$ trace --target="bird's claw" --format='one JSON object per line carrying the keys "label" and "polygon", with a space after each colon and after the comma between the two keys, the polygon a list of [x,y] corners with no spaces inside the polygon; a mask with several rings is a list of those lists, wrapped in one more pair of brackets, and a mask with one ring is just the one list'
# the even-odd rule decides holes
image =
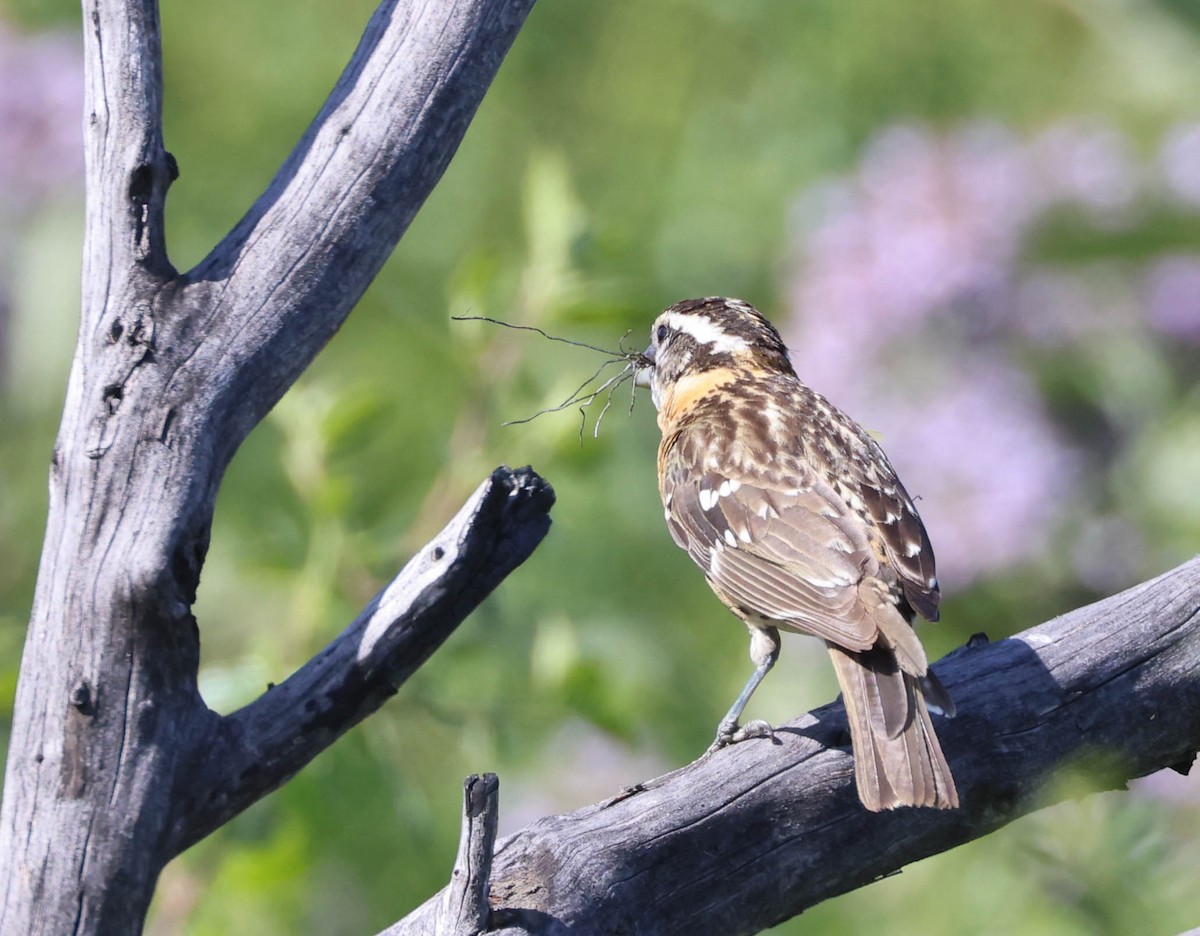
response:
{"label": "bird's claw", "polygon": [[764,720],[759,719],[751,721],[737,730],[731,740],[731,744],[754,738],[769,738],[774,739],[774,731],[772,726]]}
{"label": "bird's claw", "polygon": [[706,752],[710,754],[730,745],[754,738],[769,738],[774,739],[774,731],[771,725],[764,720],[754,720],[740,727],[736,722],[728,725],[723,723],[719,726],[717,736]]}

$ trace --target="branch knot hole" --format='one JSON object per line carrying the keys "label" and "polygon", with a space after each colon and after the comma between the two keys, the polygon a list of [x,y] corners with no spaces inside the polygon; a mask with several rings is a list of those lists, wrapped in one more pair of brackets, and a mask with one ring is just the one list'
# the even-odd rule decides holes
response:
{"label": "branch knot hole", "polygon": [[131,174],[128,193],[131,200],[140,205],[148,202],[153,191],[154,173],[153,167],[148,163],[140,163]]}
{"label": "branch knot hole", "polygon": [[71,706],[82,715],[90,718],[96,714],[96,705],[92,688],[86,680],[81,680],[72,688],[69,699]]}
{"label": "branch knot hole", "polygon": [[119,409],[124,393],[123,385],[117,383],[106,385],[103,392],[103,401],[108,415],[115,415]]}

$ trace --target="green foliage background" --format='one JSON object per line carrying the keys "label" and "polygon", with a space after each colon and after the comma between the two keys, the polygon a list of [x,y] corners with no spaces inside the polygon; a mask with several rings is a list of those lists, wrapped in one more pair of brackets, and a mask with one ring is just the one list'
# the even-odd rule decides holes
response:
{"label": "green foliage background", "polygon": [[[562,400],[597,363],[587,353],[449,316],[482,313],[611,346],[629,329],[637,346],[660,308],[687,295],[736,294],[782,316],[796,249],[788,210],[805,189],[853,169],[880,128],[913,121],[937,131],[984,117],[1026,134],[1073,115],[1104,121],[1148,153],[1175,123],[1200,116],[1200,16],[1191,0],[892,0],[611,0],[544,0],[534,11],[446,176],[342,332],[237,455],[223,489],[196,613],[203,633],[203,690],[213,707],[229,711],[284,677],[330,640],[496,464],[534,464],[560,495],[549,540],[392,701],[283,789],[175,862],[164,875],[150,925],[153,933],[373,933],[445,884],[456,845],[460,780],[471,771],[501,774],[503,828],[586,803],[698,755],[748,670],[744,639],[663,528],[652,474],[657,433],[648,400],[617,400],[596,440],[569,411],[505,429],[500,424]],[[803,915],[777,933],[1175,934],[1200,922],[1200,808],[1195,781],[1158,779],[1141,790],[1071,802]],[[366,0],[190,3],[163,0],[167,145],[182,167],[167,208],[172,261],[182,270],[197,262],[260,193],[333,84],[373,7]],[[1128,386],[1159,388],[1085,480],[1135,528],[1146,549],[1109,584],[1080,583],[1062,542],[947,595],[943,623],[922,632],[935,657],[982,630],[996,639],[1187,558],[1200,532],[1196,348],[1119,355]],[[46,469],[73,343],[81,235],[80,193],[70,189],[26,217],[19,240],[0,416],[0,717],[8,722],[44,518]],[[1040,391],[1087,447],[1087,420],[1107,405],[1115,378],[1099,342],[1053,354],[1028,347]],[[1117,237],[1071,225],[1043,231],[1028,250],[1063,263],[1130,262],[1158,251],[1196,251],[1200,227],[1189,215],[1169,229],[1146,220]],[[752,713],[782,722],[837,692],[820,646],[793,639]],[[4,0],[0,13],[25,29],[75,29],[79,10],[64,0]]]}

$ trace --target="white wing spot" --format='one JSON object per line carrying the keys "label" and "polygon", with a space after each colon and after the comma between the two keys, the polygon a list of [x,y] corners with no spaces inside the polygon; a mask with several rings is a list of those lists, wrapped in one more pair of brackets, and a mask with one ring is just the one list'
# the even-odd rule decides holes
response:
{"label": "white wing spot", "polygon": [[750,533],[748,528],[744,528],[739,531],[739,539],[744,543],[748,544],[752,542]]}
{"label": "white wing spot", "polygon": [[699,492],[699,504],[703,510],[708,511],[712,509],[716,506],[719,496],[717,492],[711,489],[703,488]]}
{"label": "white wing spot", "polygon": [[721,484],[718,490],[718,495],[724,497],[736,492],[741,487],[741,482],[733,479],[726,479]]}
{"label": "white wing spot", "polygon": [[921,543],[914,541],[909,541],[905,547],[905,556],[910,558],[918,555],[921,551]]}
{"label": "white wing spot", "polygon": [[737,547],[737,538],[731,529],[726,529],[724,532],[724,537],[729,546],[733,547]]}

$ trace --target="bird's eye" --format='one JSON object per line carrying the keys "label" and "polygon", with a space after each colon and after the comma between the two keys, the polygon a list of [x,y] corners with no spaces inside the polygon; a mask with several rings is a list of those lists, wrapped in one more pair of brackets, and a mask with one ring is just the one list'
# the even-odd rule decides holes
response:
{"label": "bird's eye", "polygon": [[659,343],[665,341],[669,332],[668,326],[665,324],[660,324],[657,329],[656,336]]}

